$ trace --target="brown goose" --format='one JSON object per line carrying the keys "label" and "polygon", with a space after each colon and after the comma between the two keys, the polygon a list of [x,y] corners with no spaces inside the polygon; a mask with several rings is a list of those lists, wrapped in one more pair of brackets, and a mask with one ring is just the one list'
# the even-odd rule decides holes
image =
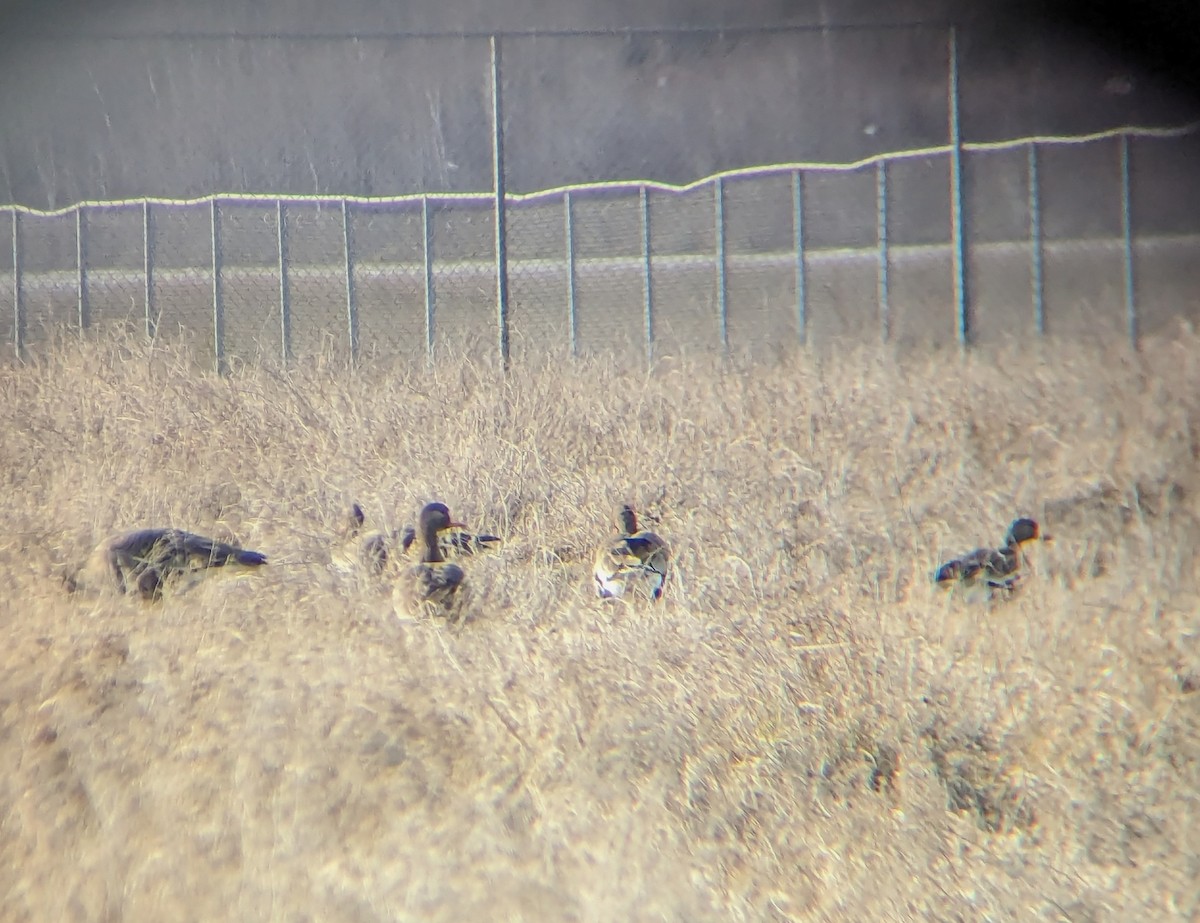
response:
{"label": "brown goose", "polygon": [[639,528],[635,511],[631,505],[624,505],[617,514],[618,532],[597,548],[593,571],[597,594],[601,599],[622,598],[629,586],[636,586],[656,601],[662,596],[669,562],[669,550],[664,540],[654,533]]}
{"label": "brown goose", "polygon": [[989,589],[1007,592],[1013,590],[1020,578],[1019,570],[1024,558],[1022,547],[1025,543],[1036,540],[1050,540],[1050,536],[1043,536],[1037,522],[1028,518],[1019,518],[1011,524],[1002,546],[998,548],[978,548],[960,557],[951,560],[940,566],[935,575],[935,580],[939,585],[947,586],[959,583],[975,586],[983,585]]}
{"label": "brown goose", "polygon": [[466,575],[461,567],[445,560],[440,541],[441,533],[453,528],[463,528],[464,524],[453,521],[447,506],[435,501],[426,505],[421,511],[416,532],[415,543],[421,559],[407,568],[400,576],[393,590],[394,598],[399,607],[411,614],[427,608],[445,614],[452,614],[461,599],[459,595]]}
{"label": "brown goose", "polygon": [[137,594],[146,599],[157,599],[161,597],[164,585],[170,578],[200,572],[209,568],[234,566],[255,568],[267,563],[266,555],[182,530],[167,528],[148,528],[113,536],[98,545],[78,576],[68,581],[69,589],[99,589],[105,585],[113,586],[122,593]]}

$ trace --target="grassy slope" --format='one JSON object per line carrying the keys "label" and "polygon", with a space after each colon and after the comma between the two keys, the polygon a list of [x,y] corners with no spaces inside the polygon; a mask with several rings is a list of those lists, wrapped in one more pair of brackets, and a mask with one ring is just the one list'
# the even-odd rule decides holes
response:
{"label": "grassy slope", "polygon": [[[434,370],[248,371],[223,380],[191,372],[185,356],[112,340],[63,346],[33,367],[0,369],[0,569],[6,637],[0,668],[0,895],[5,919],[635,920],[904,919],[1153,919],[1200,915],[1200,656],[1194,546],[1200,531],[1200,340],[1187,332],[1133,355],[1049,343],[998,353],[896,359],[875,351],[757,366],[669,360],[649,374],[595,362],[501,375],[459,360]],[[386,591],[330,569],[330,539],[351,496],[379,523],[401,525],[428,498],[509,539],[503,553],[468,564],[472,619],[460,628],[394,617]],[[209,582],[158,604],[66,597],[52,579],[109,530],[169,523],[240,540],[272,555],[267,574]],[[621,499],[634,499],[674,546],[678,571],[661,606],[600,604],[588,586],[589,553]],[[988,609],[935,591],[927,577],[941,556],[997,539],[1016,512],[1038,515],[1057,539],[1036,553],[1038,575],[1013,602]]]}

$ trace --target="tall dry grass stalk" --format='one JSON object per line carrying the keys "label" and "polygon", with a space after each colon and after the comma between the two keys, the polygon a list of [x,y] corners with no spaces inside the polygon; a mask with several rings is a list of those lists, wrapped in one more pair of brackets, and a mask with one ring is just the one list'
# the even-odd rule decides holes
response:
{"label": "tall dry grass stalk", "polygon": [[[1141,355],[1056,342],[903,358],[875,350],[758,364],[691,358],[630,370],[599,359],[505,374],[480,362],[449,358],[437,367],[250,369],[216,379],[181,352],[123,340],[66,341],[29,366],[0,368],[0,575],[6,633],[0,675],[0,906],[5,920],[390,920],[1193,919],[1200,915],[1200,648],[1194,548],[1200,531],[1200,339],[1186,331],[1146,343]],[[402,526],[430,498],[507,540],[502,552],[467,562],[471,617],[460,627],[394,615],[386,586],[330,568],[332,540],[353,497],[380,527]],[[155,605],[127,598],[66,596],[56,579],[107,532],[144,525],[177,525],[268,552],[265,574],[208,581]],[[988,607],[937,591],[928,578],[943,556],[1000,539],[1015,514],[1035,515],[1057,539],[1034,553],[1035,573],[1012,602]],[[674,570],[660,605],[601,603],[590,585],[591,552],[627,499],[673,547]]]}

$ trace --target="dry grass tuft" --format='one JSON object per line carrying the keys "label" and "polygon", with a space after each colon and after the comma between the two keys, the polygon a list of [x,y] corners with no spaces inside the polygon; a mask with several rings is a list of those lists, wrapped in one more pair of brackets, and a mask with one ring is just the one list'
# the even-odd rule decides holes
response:
{"label": "dry grass tuft", "polygon": [[[509,373],[460,358],[433,368],[242,370],[223,380],[197,371],[189,355],[128,340],[67,341],[30,366],[0,368],[1,573],[8,634],[0,670],[0,883],[5,919],[630,920],[936,919],[1119,920],[1200,917],[1200,662],[1195,545],[1200,534],[1200,339],[1185,330],[1136,354],[1048,342],[982,353],[898,357],[874,350],[756,365],[697,358],[661,361],[650,373],[595,360]],[[471,593],[465,624],[395,617],[388,588],[329,566],[352,497],[380,529],[402,526],[430,498],[507,541],[501,552],[465,562]],[[143,525],[183,526],[267,552],[272,564],[254,576],[210,579],[155,606],[130,599],[68,597],[55,581],[108,532]],[[675,568],[661,605],[603,603],[592,597],[590,554],[624,500],[673,545]],[[1056,540],[1035,550],[1036,574],[1009,603],[979,606],[930,585],[939,559],[1000,538],[1015,514],[1039,517]]]}

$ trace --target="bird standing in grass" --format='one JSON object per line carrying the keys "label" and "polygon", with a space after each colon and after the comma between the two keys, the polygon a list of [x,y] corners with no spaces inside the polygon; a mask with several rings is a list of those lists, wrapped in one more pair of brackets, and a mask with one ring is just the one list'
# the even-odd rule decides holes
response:
{"label": "bird standing in grass", "polygon": [[159,599],[168,580],[186,575],[196,575],[209,568],[236,566],[253,569],[267,563],[267,557],[263,554],[182,530],[166,528],[150,528],[133,531],[112,537],[98,545],[78,575],[67,582],[70,589],[98,589],[107,584],[124,593],[137,594],[146,599]]}
{"label": "bird standing in grass", "polygon": [[669,550],[665,542],[655,533],[640,529],[635,511],[631,505],[623,505],[617,514],[618,531],[597,549],[593,570],[597,594],[601,599],[622,598],[629,587],[637,587],[656,601],[662,596],[669,560]]}
{"label": "bird standing in grass", "polygon": [[979,548],[943,564],[935,573],[935,580],[939,585],[948,586],[957,583],[985,587],[991,591],[1012,592],[1020,578],[1019,570],[1024,558],[1022,547],[1025,543],[1036,540],[1049,540],[1049,536],[1042,536],[1038,522],[1028,518],[1019,518],[1011,524],[1002,546],[998,548]]}
{"label": "bird standing in grass", "polygon": [[420,562],[411,565],[402,573],[394,588],[394,599],[402,609],[412,614],[428,607],[441,614],[451,615],[461,602],[461,592],[465,578],[463,568],[445,560],[440,541],[441,534],[450,529],[462,529],[464,524],[453,521],[447,507],[438,501],[426,505],[421,511],[413,544],[420,553]]}

